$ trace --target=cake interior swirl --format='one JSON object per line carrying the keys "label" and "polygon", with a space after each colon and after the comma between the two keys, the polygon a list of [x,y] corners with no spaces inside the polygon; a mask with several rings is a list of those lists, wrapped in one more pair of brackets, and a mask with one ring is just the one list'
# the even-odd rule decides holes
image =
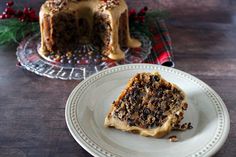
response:
{"label": "cake interior swirl", "polygon": [[140,73],[131,78],[126,87],[122,92],[118,98],[113,102],[110,110],[107,116],[106,116],[104,125],[108,127],[113,127],[120,130],[125,131],[136,133],[145,136],[162,137],[169,133],[172,130],[184,130],[192,128],[191,123],[187,123],[180,125],[181,120],[184,118],[184,111],[187,110],[188,106],[184,92],[180,88],[173,84],[163,79],[159,73],[155,72],[156,73]]}

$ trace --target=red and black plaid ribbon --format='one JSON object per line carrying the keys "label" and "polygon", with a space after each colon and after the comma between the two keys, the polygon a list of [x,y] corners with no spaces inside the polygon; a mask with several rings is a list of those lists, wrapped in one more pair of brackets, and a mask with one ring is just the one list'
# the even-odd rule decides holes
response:
{"label": "red and black plaid ribbon", "polygon": [[166,25],[164,20],[158,20],[150,26],[150,30],[153,36],[152,37],[152,52],[149,57],[145,60],[146,63],[159,64],[167,66],[172,67],[174,66],[173,57],[172,50],[173,52],[171,39],[169,33],[169,32]]}

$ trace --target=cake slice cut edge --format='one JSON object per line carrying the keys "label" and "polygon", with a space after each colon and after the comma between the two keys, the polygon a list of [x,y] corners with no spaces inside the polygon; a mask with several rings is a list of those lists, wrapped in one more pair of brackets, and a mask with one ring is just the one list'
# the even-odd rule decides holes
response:
{"label": "cake slice cut edge", "polygon": [[119,97],[112,103],[110,110],[107,115],[105,119],[104,125],[107,127],[113,127],[120,130],[139,134],[143,136],[149,136],[158,138],[162,137],[166,135],[172,130],[185,130],[191,128],[191,123],[189,124],[180,125],[181,120],[184,118],[184,112],[188,107],[185,94],[178,86],[165,80],[157,71],[153,73],[140,73],[136,74],[133,78],[131,78],[125,88],[121,93]]}

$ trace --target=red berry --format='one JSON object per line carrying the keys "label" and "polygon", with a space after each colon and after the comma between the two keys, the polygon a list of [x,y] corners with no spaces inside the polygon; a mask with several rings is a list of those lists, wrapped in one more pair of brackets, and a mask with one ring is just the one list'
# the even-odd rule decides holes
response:
{"label": "red berry", "polygon": [[148,9],[148,7],[146,5],[143,9],[145,10],[143,11],[147,11]]}
{"label": "red berry", "polygon": [[1,19],[5,19],[5,15],[2,15],[1,13],[0,18]]}
{"label": "red berry", "polygon": [[31,9],[29,10],[29,14],[31,14],[35,15],[35,10]]}
{"label": "red berry", "polygon": [[146,13],[147,12],[143,9],[141,9],[138,14],[138,16],[144,16]]}
{"label": "red berry", "polygon": [[87,58],[84,62],[86,63],[84,64],[88,64],[89,62],[89,60]]}
{"label": "red berry", "polygon": [[142,24],[144,21],[144,16],[139,16],[139,20]]}
{"label": "red berry", "polygon": [[130,9],[129,14],[130,15],[135,15],[136,14],[136,10],[134,9]]}
{"label": "red berry", "polygon": [[56,62],[60,62],[61,58],[59,56],[58,58],[54,58],[55,63]]}
{"label": "red berry", "polygon": [[34,10],[30,10],[29,12],[29,16],[32,20],[36,15]]}
{"label": "red berry", "polygon": [[28,8],[25,7],[23,11],[24,14],[27,15],[29,13]]}
{"label": "red berry", "polygon": [[8,15],[11,11],[11,8],[5,8],[4,12],[5,11]]}
{"label": "red berry", "polygon": [[146,12],[143,8],[140,12],[141,14],[145,14]]}
{"label": "red berry", "polygon": [[6,14],[13,15],[15,14],[15,11],[11,8],[7,7],[9,8],[5,8],[5,10]]}
{"label": "red berry", "polygon": [[14,2],[12,1],[10,1],[5,4],[8,6],[13,6],[14,4]]}
{"label": "red berry", "polygon": [[6,19],[7,17],[7,19],[11,17],[11,15],[10,14],[6,14],[5,17]]}
{"label": "red berry", "polygon": [[6,18],[6,14],[2,14],[2,18],[5,19]]}
{"label": "red berry", "polygon": [[38,16],[34,16],[34,17],[30,19],[34,22],[35,22],[39,21],[39,17]]}
{"label": "red berry", "polygon": [[21,17],[23,14],[24,13],[20,10],[18,10],[16,14],[17,17]]}

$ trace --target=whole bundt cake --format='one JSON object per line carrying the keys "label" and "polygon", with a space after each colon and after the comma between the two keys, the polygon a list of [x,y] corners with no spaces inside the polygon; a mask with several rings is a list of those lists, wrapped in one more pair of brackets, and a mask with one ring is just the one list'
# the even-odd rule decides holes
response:
{"label": "whole bundt cake", "polygon": [[91,43],[99,49],[102,55],[114,60],[119,60],[124,59],[124,52],[120,49],[121,46],[132,48],[140,47],[141,43],[137,40],[130,37],[128,17],[128,9],[125,0],[47,0],[42,6],[40,10],[40,20],[41,40],[40,55],[44,57],[48,56],[51,52],[56,53],[65,54],[69,52],[71,56],[74,53],[80,53],[75,51],[78,47],[80,45]]}

